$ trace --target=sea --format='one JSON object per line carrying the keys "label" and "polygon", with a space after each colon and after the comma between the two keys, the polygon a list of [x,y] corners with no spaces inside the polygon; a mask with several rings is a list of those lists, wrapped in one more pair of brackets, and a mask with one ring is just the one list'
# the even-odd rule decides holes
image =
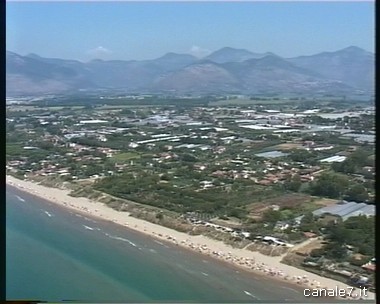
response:
{"label": "sea", "polygon": [[72,301],[79,303],[171,303],[175,302],[202,303],[247,303],[306,302],[301,288],[287,283],[274,280],[268,276],[249,273],[217,260],[159,240],[107,221],[89,217],[64,208],[10,186],[6,186],[6,300],[33,300],[53,302]]}

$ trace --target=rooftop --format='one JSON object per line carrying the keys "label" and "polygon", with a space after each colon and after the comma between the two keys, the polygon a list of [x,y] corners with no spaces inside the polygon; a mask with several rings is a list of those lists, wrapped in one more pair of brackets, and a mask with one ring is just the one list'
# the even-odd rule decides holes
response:
{"label": "rooftop", "polygon": [[255,155],[259,157],[272,158],[283,157],[287,155],[288,155],[288,153],[284,153],[280,151],[275,150],[273,151],[266,152],[255,154]]}
{"label": "rooftop", "polygon": [[326,158],[325,158],[319,161],[322,162],[329,162],[327,163],[336,162],[342,162],[347,158],[344,156],[334,156]]}
{"label": "rooftop", "polygon": [[339,216],[344,220],[354,216],[364,215],[369,216],[375,216],[375,205],[368,205],[364,203],[349,202],[343,201],[342,202],[315,210],[313,213],[316,216],[320,216],[324,214],[329,214]]}

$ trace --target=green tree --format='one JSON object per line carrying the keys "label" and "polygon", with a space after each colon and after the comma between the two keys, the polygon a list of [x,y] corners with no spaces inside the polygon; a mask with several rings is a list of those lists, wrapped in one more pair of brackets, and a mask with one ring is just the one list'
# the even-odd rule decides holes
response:
{"label": "green tree", "polygon": [[292,210],[286,209],[280,211],[281,215],[281,219],[284,220],[290,220],[294,218],[294,212],[293,214]]}
{"label": "green tree", "polygon": [[269,223],[275,223],[280,220],[281,220],[281,212],[277,210],[270,209],[266,211],[265,211],[262,218],[263,221]]}
{"label": "green tree", "polygon": [[194,156],[188,153],[185,153],[181,155],[180,158],[182,161],[187,162],[193,162],[197,161],[197,158]]}
{"label": "green tree", "polygon": [[368,157],[368,153],[364,150],[359,148],[351,154],[348,158],[352,160],[357,166],[364,166]]}
{"label": "green tree", "polygon": [[308,212],[302,217],[301,222],[301,224],[309,224],[314,223],[315,219],[313,214],[312,212]]}
{"label": "green tree", "polygon": [[296,150],[292,150],[290,156],[289,156],[293,161],[300,162],[305,162],[312,157],[312,153],[306,150],[300,149],[294,149]]}
{"label": "green tree", "polygon": [[326,250],[326,256],[338,259],[344,257],[343,249],[345,244],[347,244],[355,247],[357,252],[367,256],[373,256],[375,249],[375,217],[357,216],[348,218],[347,220],[327,227],[326,234],[326,239],[330,243],[323,248]]}
{"label": "green tree", "polygon": [[296,174],[294,175],[290,177],[290,176],[285,180],[284,185],[285,189],[295,192],[298,192],[302,184],[301,180],[300,175]]}
{"label": "green tree", "polygon": [[327,172],[328,173],[322,173],[318,179],[311,184],[310,190],[312,194],[318,196],[322,196],[330,198],[338,198],[342,196],[349,184],[349,181],[347,177],[343,175],[335,173],[331,173]]}
{"label": "green tree", "polygon": [[303,217],[301,220],[300,227],[298,228],[302,231],[307,232],[312,232],[317,233],[318,231],[318,226],[314,216],[312,213],[313,212],[307,212]]}
{"label": "green tree", "polygon": [[331,167],[334,171],[344,173],[355,173],[357,169],[357,165],[353,159],[347,158],[347,159],[340,163],[333,163]]}
{"label": "green tree", "polygon": [[361,184],[357,184],[359,183],[355,184],[348,189],[345,195],[345,199],[352,201],[359,202],[364,202],[368,200],[369,198],[368,193],[365,187]]}
{"label": "green tree", "polygon": [[328,258],[334,259],[335,260],[340,261],[344,260],[347,256],[347,249],[340,243],[329,243],[324,247],[325,251],[325,256]]}

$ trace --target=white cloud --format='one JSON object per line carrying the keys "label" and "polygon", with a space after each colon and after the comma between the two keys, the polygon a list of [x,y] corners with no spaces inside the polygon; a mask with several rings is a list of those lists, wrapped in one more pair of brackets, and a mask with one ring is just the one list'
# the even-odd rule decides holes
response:
{"label": "white cloud", "polygon": [[202,57],[206,56],[212,52],[208,49],[203,48],[199,46],[193,45],[189,51],[190,53],[191,54],[197,57]]}
{"label": "white cloud", "polygon": [[113,53],[112,51],[102,46],[97,46],[99,47],[96,47],[87,51],[88,56],[89,55],[93,58],[100,59],[104,58]]}

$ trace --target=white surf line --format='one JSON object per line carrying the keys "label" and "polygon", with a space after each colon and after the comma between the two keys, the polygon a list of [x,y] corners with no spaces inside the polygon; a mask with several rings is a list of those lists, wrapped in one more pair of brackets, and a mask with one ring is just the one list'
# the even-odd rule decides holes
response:
{"label": "white surf line", "polygon": [[128,243],[134,247],[137,247],[137,245],[131,241],[127,239],[121,237],[109,235],[110,234],[105,234],[107,235],[111,238],[118,240],[123,241]]}
{"label": "white surf line", "polygon": [[52,214],[47,211],[44,211],[44,212],[47,216],[52,217]]}
{"label": "white surf line", "polygon": [[209,276],[209,274],[202,272],[201,273],[205,276]]}
{"label": "white surf line", "polygon": [[[129,240],[126,239],[127,242],[134,247],[137,247],[137,245]],[[121,237],[121,239],[122,239],[122,238]],[[141,248],[140,249],[141,251]]]}
{"label": "white surf line", "polygon": [[85,229],[92,230],[94,230],[94,228],[84,225],[82,225]]}
{"label": "white surf line", "polygon": [[249,296],[258,300],[261,300],[259,298],[255,296],[251,293],[247,291],[244,291],[245,294]]}
{"label": "white surf line", "polygon": [[18,200],[22,202],[26,202],[24,201],[26,200],[17,195],[15,195]]}

